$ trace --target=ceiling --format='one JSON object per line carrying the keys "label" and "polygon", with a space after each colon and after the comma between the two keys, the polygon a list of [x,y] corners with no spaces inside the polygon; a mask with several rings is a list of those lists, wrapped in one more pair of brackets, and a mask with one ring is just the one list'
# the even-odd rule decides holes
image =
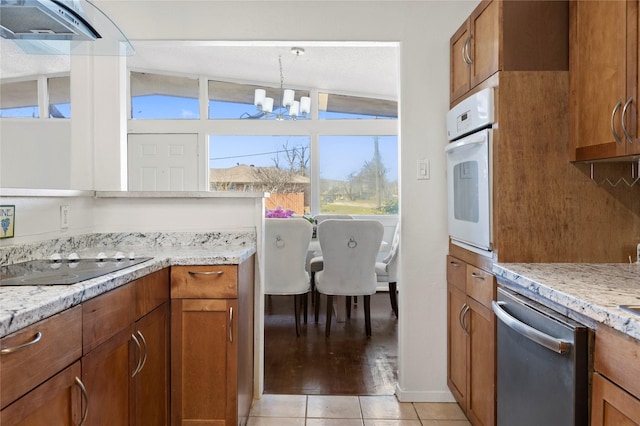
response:
{"label": "ceiling", "polygon": [[[127,68],[143,71],[156,71],[189,76],[203,76],[243,83],[279,85],[280,79],[278,57],[281,55],[285,86],[296,89],[316,88],[342,94],[398,100],[398,49],[396,43],[280,42],[241,42],[147,41],[131,41],[136,51],[134,55],[127,57]],[[40,55],[27,55],[11,41],[0,38],[0,78],[13,78],[69,71],[70,65],[70,56]],[[305,51],[304,55],[297,56],[291,53],[291,47],[302,47]]]}

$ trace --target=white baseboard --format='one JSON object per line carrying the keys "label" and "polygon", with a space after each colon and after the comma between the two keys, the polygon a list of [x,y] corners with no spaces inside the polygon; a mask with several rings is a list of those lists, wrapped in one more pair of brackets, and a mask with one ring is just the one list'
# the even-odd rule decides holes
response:
{"label": "white baseboard", "polygon": [[401,402],[456,402],[452,394],[448,390],[442,391],[408,391],[400,389],[397,384],[395,392],[397,399]]}

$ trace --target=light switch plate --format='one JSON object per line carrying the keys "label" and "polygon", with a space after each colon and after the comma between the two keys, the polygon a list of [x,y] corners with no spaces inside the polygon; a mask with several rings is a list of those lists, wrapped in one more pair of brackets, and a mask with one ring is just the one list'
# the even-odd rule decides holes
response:
{"label": "light switch plate", "polygon": [[417,160],[417,179],[420,180],[426,180],[430,179],[430,167],[429,160],[425,158]]}
{"label": "light switch plate", "polygon": [[69,227],[69,206],[67,205],[61,205],[60,208],[60,228],[63,229],[68,229]]}

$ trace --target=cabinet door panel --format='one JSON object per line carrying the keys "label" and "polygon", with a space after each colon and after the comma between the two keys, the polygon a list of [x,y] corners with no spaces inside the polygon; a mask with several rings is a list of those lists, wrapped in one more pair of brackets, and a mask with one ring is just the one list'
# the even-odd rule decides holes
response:
{"label": "cabinet door panel", "polygon": [[471,44],[472,52],[471,57],[472,61],[471,70],[471,87],[474,87],[499,70],[499,56],[500,42],[499,32],[501,27],[499,22],[499,8],[502,6],[500,1],[484,1],[485,7],[478,8],[471,17],[471,29],[472,37]]}
{"label": "cabinet door panel", "polygon": [[591,426],[636,426],[640,425],[640,401],[603,377],[599,374],[595,373],[593,377],[592,408],[592,413]]}
{"label": "cabinet door panel", "polygon": [[136,333],[144,343],[144,363],[138,373],[134,377],[134,394],[135,400],[133,425],[140,426],[164,426],[168,424],[169,418],[169,338],[168,334],[169,326],[168,303],[164,303],[136,323]]}
{"label": "cabinet door panel", "polygon": [[[627,2],[579,0],[570,4],[571,16],[571,55],[570,62],[571,80],[571,142],[575,152],[575,159],[606,158],[624,154],[626,143],[617,143],[611,131],[612,115],[618,102],[626,102],[627,62],[626,26],[627,22]],[[613,119],[615,132],[620,138],[624,139],[621,123],[622,108],[620,105]]]}
{"label": "cabinet door panel", "polygon": [[132,369],[133,357],[131,349],[131,325],[82,358],[82,379],[86,387],[89,398],[89,412],[85,426],[98,426],[129,425],[130,391],[130,378]]}
{"label": "cabinet door panel", "polygon": [[465,22],[456,32],[451,38],[450,43],[450,101],[452,102],[470,90],[470,66],[465,60],[465,55],[470,53],[469,47],[470,41],[470,32],[468,26],[468,22]]}
{"label": "cabinet door panel", "polygon": [[466,404],[466,381],[467,373],[466,369],[467,347],[467,337],[461,323],[463,320],[463,311],[466,307],[466,295],[451,284],[448,287],[448,376],[448,383],[450,389],[463,408]]}
{"label": "cabinet door panel", "polygon": [[494,425],[495,419],[495,317],[491,311],[471,298],[467,298],[467,303],[470,307],[469,314],[469,361],[468,365],[469,373],[468,381],[467,414],[474,425]]}
{"label": "cabinet door panel", "polygon": [[237,327],[237,317],[232,314],[237,311],[237,300],[223,299],[173,299],[171,303],[172,317],[171,327],[172,333],[171,363],[172,391],[172,422],[173,426],[194,424],[227,425],[235,425],[237,421],[237,337],[233,335]]}
{"label": "cabinet door panel", "polygon": [[4,426],[47,426],[54,425],[70,426],[79,424],[81,419],[81,393],[74,380],[81,375],[80,363],[76,362],[15,402],[0,412],[0,423]]}

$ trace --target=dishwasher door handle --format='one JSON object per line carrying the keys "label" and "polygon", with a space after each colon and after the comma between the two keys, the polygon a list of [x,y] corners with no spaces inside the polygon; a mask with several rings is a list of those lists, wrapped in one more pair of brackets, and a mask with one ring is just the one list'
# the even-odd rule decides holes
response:
{"label": "dishwasher door handle", "polygon": [[562,354],[570,351],[572,344],[544,333],[518,320],[506,312],[502,307],[506,303],[501,301],[492,301],[492,309],[500,321],[513,330],[532,341],[544,347],[557,353]]}

